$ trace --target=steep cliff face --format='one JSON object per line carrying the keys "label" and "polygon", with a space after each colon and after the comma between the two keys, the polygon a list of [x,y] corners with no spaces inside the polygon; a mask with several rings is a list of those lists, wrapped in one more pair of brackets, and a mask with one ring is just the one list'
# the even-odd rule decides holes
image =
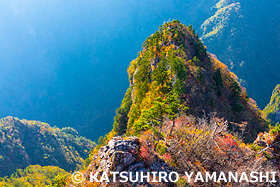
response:
{"label": "steep cliff face", "polygon": [[275,88],[272,93],[271,99],[267,106],[264,108],[263,112],[265,117],[269,119],[272,124],[274,125],[279,122],[280,122],[280,84],[277,84]]}
{"label": "steep cliff face", "polygon": [[[175,111],[175,108],[189,115],[200,117],[207,115],[212,112],[216,112],[218,117],[227,119],[233,127],[239,129],[234,123],[247,123],[245,130],[248,134],[248,139],[256,137],[257,133],[263,130],[265,122],[260,115],[260,111],[253,105],[254,101],[248,97],[245,89],[240,86],[236,75],[229,71],[226,65],[217,60],[215,56],[207,53],[205,48],[191,26],[187,27],[183,25],[178,21],[173,21],[162,25],[156,33],[147,38],[143,45],[143,50],[139,52],[138,57],[132,61],[128,69],[130,85],[121,106],[117,111],[114,124],[114,131],[119,135],[124,133],[133,134],[151,128],[152,117],[156,117],[159,125],[165,118],[174,119],[179,111]],[[183,110],[183,107],[188,107],[188,110]],[[167,110],[160,110],[160,108],[167,108]],[[178,106],[172,106],[175,102]]]}
{"label": "steep cliff face", "polygon": [[266,1],[244,0],[220,0],[213,9],[217,11],[212,16],[205,20],[201,27],[202,33],[202,39],[204,43],[208,48],[210,52],[216,54],[220,60],[228,66],[241,80],[241,84],[247,88],[250,96],[257,101],[261,108],[264,108],[269,101],[269,99],[271,92],[280,79],[279,73],[280,69],[279,63],[280,57],[279,52],[279,45],[280,39],[279,35],[280,13],[280,2],[277,0]]}

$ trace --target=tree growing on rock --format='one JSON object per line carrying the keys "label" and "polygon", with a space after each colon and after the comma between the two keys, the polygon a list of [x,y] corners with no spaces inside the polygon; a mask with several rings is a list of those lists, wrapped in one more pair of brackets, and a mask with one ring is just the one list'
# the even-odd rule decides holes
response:
{"label": "tree growing on rock", "polygon": [[151,107],[142,111],[142,114],[140,119],[137,123],[135,127],[136,132],[138,132],[145,128],[149,129],[152,128],[153,132],[153,141],[154,149],[156,146],[155,142],[156,138],[156,130],[157,132],[157,141],[159,141],[161,137],[162,130],[163,124],[165,119],[172,121],[172,126],[169,135],[172,135],[172,132],[175,125],[175,121],[181,114],[182,113],[188,109],[181,101],[176,93],[170,92],[172,93],[167,94],[167,96],[164,100],[162,97],[157,97],[155,101],[153,102]]}

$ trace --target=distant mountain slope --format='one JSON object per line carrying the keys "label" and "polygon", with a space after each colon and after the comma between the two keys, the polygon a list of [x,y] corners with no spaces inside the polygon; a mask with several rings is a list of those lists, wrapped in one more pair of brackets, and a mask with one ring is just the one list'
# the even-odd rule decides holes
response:
{"label": "distant mountain slope", "polygon": [[90,150],[94,148],[95,143],[83,137],[79,136],[75,130],[69,127],[60,129],[58,128],[52,127],[48,124],[42,122],[36,121],[19,120],[18,118],[10,117],[0,119],[0,176],[10,175],[14,171],[21,168],[22,169],[30,165],[38,164],[43,166],[50,165],[58,166],[68,171],[73,170],[79,165],[83,163],[83,159],[87,157]]}
{"label": "distant mountain slope", "polygon": [[218,58],[228,66],[241,80],[241,85],[246,87],[249,95],[263,108],[269,100],[271,92],[280,79],[280,67],[279,63],[280,59],[280,36],[279,32],[280,26],[280,1],[276,0],[263,1],[247,0],[221,0],[213,7],[217,11],[202,24],[201,29],[203,34],[202,39],[210,52],[216,54]]}
{"label": "distant mountain slope", "polygon": [[268,118],[271,122],[273,124],[277,124],[275,123],[280,122],[280,84],[277,84],[275,88],[272,93],[271,99],[267,106],[264,108],[263,112],[266,118]]}

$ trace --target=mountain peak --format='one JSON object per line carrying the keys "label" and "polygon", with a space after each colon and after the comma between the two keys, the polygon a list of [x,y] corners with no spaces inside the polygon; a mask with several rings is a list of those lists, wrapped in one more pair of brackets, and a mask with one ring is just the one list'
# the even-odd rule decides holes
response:
{"label": "mountain peak", "polygon": [[[143,50],[139,52],[138,57],[132,61],[128,69],[130,85],[120,108],[117,110],[114,125],[114,132],[119,135],[124,133],[131,134],[139,133],[144,130],[150,129],[152,123],[161,123],[167,118],[172,118],[177,117],[179,112],[198,117],[202,117],[206,114],[215,113],[220,117],[229,121],[233,129],[244,130],[244,124],[246,123],[245,131],[249,134],[247,138],[251,141],[257,136],[257,133],[264,129],[265,122],[261,117],[261,111],[253,105],[254,101],[248,97],[245,88],[240,86],[237,76],[228,70],[227,66],[220,62],[212,55],[207,53],[205,48],[192,27],[188,27],[175,20],[159,27],[159,30],[145,40],[143,44]],[[177,106],[172,108],[172,103],[176,103]],[[154,117],[158,118],[155,121]],[[187,108],[189,110],[182,110]]]}
{"label": "mountain peak", "polygon": [[[158,31],[157,31],[149,37],[147,38],[143,44],[143,51],[149,50],[153,50],[155,54],[156,54],[162,50],[167,50],[172,49],[176,50],[181,49],[185,52],[188,59],[188,60],[193,58],[195,56],[199,56],[206,55],[204,47],[198,37],[198,34],[195,34],[195,31],[191,24],[187,27],[183,24],[182,24],[177,20],[173,20],[173,21],[165,23],[161,26],[160,26]],[[201,52],[203,54],[198,54]]]}
{"label": "mountain peak", "polygon": [[[101,171],[108,173],[112,171],[128,171],[135,175],[137,171],[163,171],[167,173],[171,170],[181,171],[204,170],[224,171],[228,167],[235,171],[247,170],[255,162],[258,152],[246,146],[244,142],[253,142],[258,133],[266,129],[267,123],[261,116],[261,112],[253,100],[248,98],[245,88],[241,87],[238,81],[238,77],[229,70],[226,65],[221,62],[213,55],[208,53],[191,26],[187,27],[176,20],[162,26],[143,43],[143,50],[139,52],[137,58],[131,62],[128,71],[130,85],[120,106],[117,110],[112,131],[104,137],[100,137],[99,144],[90,154],[88,168],[84,174],[86,179],[85,184],[89,178],[89,173],[92,172],[101,176]],[[263,138],[259,136],[260,141],[255,141],[262,144]],[[265,162],[261,160],[259,164]],[[242,168],[239,166],[247,166]]]}

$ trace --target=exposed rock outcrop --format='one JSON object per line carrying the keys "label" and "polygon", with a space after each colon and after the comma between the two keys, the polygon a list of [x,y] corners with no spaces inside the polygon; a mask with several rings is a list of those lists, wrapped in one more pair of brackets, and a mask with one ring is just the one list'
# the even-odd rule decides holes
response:
{"label": "exposed rock outcrop", "polygon": [[[108,144],[104,146],[99,149],[98,154],[94,155],[93,161],[91,162],[85,175],[88,180],[91,171],[101,173],[105,172],[109,175],[111,171],[121,172],[123,171],[132,172],[134,178],[137,172],[145,172],[143,173],[152,172],[156,172],[163,171],[168,173],[173,171],[171,167],[166,164],[164,160],[155,155],[153,161],[155,161],[151,164],[145,163],[145,159],[142,158],[141,153],[141,143],[137,137],[127,137],[123,138],[118,136],[111,139]],[[141,185],[154,186],[151,182],[151,184],[144,180],[144,182],[130,183],[133,186]],[[167,183],[168,186],[173,185]]]}

